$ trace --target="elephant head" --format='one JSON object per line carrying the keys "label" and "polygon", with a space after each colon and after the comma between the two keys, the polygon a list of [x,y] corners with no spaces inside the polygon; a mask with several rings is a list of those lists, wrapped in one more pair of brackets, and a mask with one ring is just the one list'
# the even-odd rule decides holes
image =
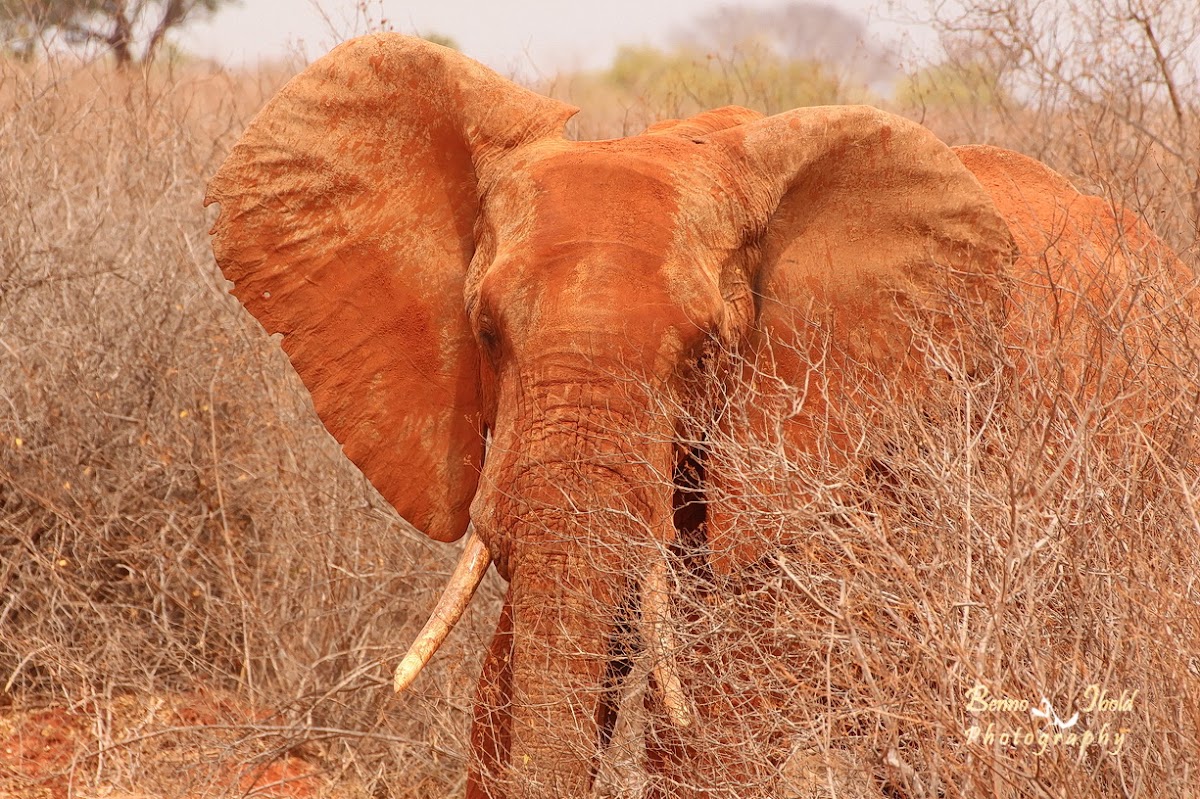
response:
{"label": "elephant head", "polygon": [[[765,118],[744,109],[725,109],[655,126],[641,136],[579,143],[562,137],[574,108],[519,87],[454,51],[399,35],[376,35],[346,42],[291,81],[256,117],[210,184],[206,203],[221,203],[212,239],[217,261],[242,303],[282,342],[324,423],[348,455],[404,518],[436,540],[453,541],[475,527],[452,587],[398,680],[407,684],[492,562],[508,582],[504,611],[484,668],[473,740],[483,766],[471,776],[471,791],[495,796],[504,773],[549,795],[581,795],[612,716],[599,689],[613,675],[611,644],[622,608],[650,619],[661,617],[667,583],[659,566],[638,586],[630,583],[631,563],[676,541],[677,468],[689,456],[670,408],[688,408],[690,377],[712,367],[711,352],[758,353],[758,370],[795,385],[808,381],[811,363],[798,355],[825,347],[824,378],[789,418],[787,432],[801,449],[829,448],[849,460],[852,431],[829,429],[827,409],[838,402],[840,369],[861,363],[889,376],[926,369],[911,343],[910,311],[944,311],[952,301],[993,315],[1000,306],[1013,241],[984,189],[946,146],[912,122],[866,107],[808,108]],[[730,571],[762,554],[714,498],[702,528],[718,571]],[[669,673],[658,678],[677,724],[689,723]],[[719,481],[720,463],[711,463],[706,474]]]}

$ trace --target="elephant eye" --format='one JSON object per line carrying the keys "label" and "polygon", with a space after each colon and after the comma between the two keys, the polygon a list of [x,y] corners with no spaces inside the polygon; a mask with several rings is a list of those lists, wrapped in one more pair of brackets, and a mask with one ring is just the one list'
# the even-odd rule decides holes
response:
{"label": "elephant eye", "polygon": [[494,320],[489,314],[481,314],[478,320],[477,333],[479,341],[482,346],[489,355],[494,356],[498,350],[500,341],[499,334]]}

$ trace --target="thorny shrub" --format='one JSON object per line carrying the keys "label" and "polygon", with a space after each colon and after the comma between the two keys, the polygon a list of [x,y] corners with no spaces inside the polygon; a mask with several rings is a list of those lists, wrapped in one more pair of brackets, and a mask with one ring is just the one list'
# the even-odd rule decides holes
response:
{"label": "thorny shrub", "polygon": [[[388,688],[387,663],[416,632],[452,557],[406,527],[348,462],[317,422],[306,394],[280,350],[231,298],[211,259],[203,187],[256,108],[279,86],[279,76],[241,77],[219,74],[123,81],[97,68],[29,68],[7,64],[0,77],[0,364],[0,704],[21,708],[49,703],[88,715],[93,738],[69,772],[77,782],[135,780],[137,763],[152,764],[163,738],[120,723],[131,696],[169,698],[179,692],[236,692],[244,706],[230,705],[210,718],[226,729],[180,723],[175,738],[210,743],[212,773],[164,770],[165,793],[214,791],[228,757],[247,757],[250,770],[305,743],[332,754],[319,762],[342,763],[368,794],[440,795],[461,778],[461,753],[473,676],[448,659],[435,669],[424,697],[395,702]],[[490,632],[469,623],[456,641],[471,663]],[[32,791],[37,784],[14,777],[16,790]]]}
{"label": "thorny shrub", "polygon": [[[831,409],[830,427],[849,431],[850,466],[834,448],[800,452],[786,435],[790,409],[800,409],[805,391],[824,391],[818,363],[805,387],[791,387],[764,376],[748,382],[715,381],[708,393],[722,418],[693,443],[722,470],[721,490],[707,499],[734,508],[738,533],[770,540],[769,553],[750,570],[714,580],[677,558],[676,622],[683,682],[725,714],[691,732],[693,749],[707,753],[690,772],[704,784],[735,773],[749,782],[729,787],[731,795],[755,795],[771,782],[771,735],[780,736],[796,750],[784,776],[835,780],[843,793],[877,796],[1187,796],[1194,790],[1200,723],[1200,598],[1195,583],[1200,481],[1198,324],[1176,272],[1151,262],[1136,283],[1119,288],[1123,303],[1078,309],[1068,335],[1049,325],[1034,303],[1016,303],[1005,331],[976,331],[992,352],[964,369],[958,348],[932,334],[921,345],[934,376],[922,392],[877,379],[868,369],[856,377],[860,389]],[[1062,717],[1065,727],[1030,713],[1045,703]],[[1020,734],[1016,744],[985,737],[989,734]],[[1016,704],[986,706],[989,697]]]}
{"label": "thorny shrub", "polygon": [[[637,660],[619,731],[601,774],[619,793],[656,781],[664,795],[769,796],[846,796],[879,797],[1190,796],[1200,755],[1200,598],[1193,578],[1200,563],[1194,543],[1200,531],[1200,442],[1195,435],[1200,399],[1200,327],[1184,295],[1195,287],[1171,266],[1149,261],[1134,283],[1112,286],[1111,305],[1079,304],[1070,318],[1052,326],[1028,284],[1012,286],[1011,316],[1000,331],[975,321],[969,360],[958,339],[928,330],[919,345],[933,377],[921,389],[882,379],[872,369],[847,367],[841,384],[857,387],[831,406],[825,425],[850,433],[843,443],[802,450],[788,432],[808,392],[822,392],[836,342],[830,341],[804,385],[791,386],[771,376],[772,352],[722,353],[694,387],[703,402],[661,410],[684,419],[700,469],[707,469],[709,510],[718,504],[732,514],[735,534],[766,542],[765,555],[729,575],[708,567],[712,541],[686,536],[666,554],[649,547],[642,560],[671,562],[674,660],[696,724],[677,731],[663,717],[650,676],[656,664]],[[645,744],[685,749],[690,757],[682,772],[647,773]]]}
{"label": "thorny shrub", "polygon": [[[53,704],[86,721],[87,744],[54,774],[71,791],[98,785],[196,795],[253,794],[258,783],[228,780],[229,762],[252,773],[294,756],[328,769],[325,791],[385,797],[440,796],[461,790],[474,681],[499,605],[500,581],[490,578],[465,621],[408,697],[391,699],[387,672],[421,623],[453,557],[398,521],[325,436],[284,356],[226,293],[208,251],[202,186],[278,77],[186,74],[122,82],[97,70],[2,65],[0,79],[0,513],[0,704],[13,714]],[[1200,616],[1195,582],[1200,500],[1195,435],[1198,382],[1193,320],[1168,301],[1178,287],[1159,282],[1126,318],[1097,315],[1084,327],[1094,346],[1038,334],[1029,352],[999,343],[967,375],[934,337],[923,353],[945,376],[920,397],[862,374],[876,389],[837,409],[865,475],[832,456],[791,450],[781,427],[798,390],[771,383],[707,385],[726,420],[693,443],[734,477],[723,486],[741,529],[772,543],[768,556],[732,579],[697,569],[694,540],[669,553],[676,665],[700,724],[685,733],[696,768],[668,779],[722,783],[731,793],[752,794],[784,773],[795,795],[873,797],[1119,795],[1188,796],[1200,766]],[[646,785],[644,741],[670,734],[646,694],[654,665],[640,655],[624,685],[616,734],[599,772],[603,790],[626,796]],[[1048,729],[1024,704],[1067,716],[1088,706],[1094,685],[1130,706],[1081,714],[1072,730],[1124,730],[1123,746],[1049,743],[1042,754],[983,740],[983,734]],[[1066,374],[1080,353],[1121,390],[1099,398]],[[48,783],[22,771],[0,772],[0,790],[32,791]],[[749,407],[782,407],[774,426],[747,425]],[[1021,141],[1017,122],[989,127],[991,142]],[[977,710],[980,687],[1019,706]],[[1018,315],[1013,324],[1033,329],[1044,320]],[[147,696],[172,710],[146,711]]]}

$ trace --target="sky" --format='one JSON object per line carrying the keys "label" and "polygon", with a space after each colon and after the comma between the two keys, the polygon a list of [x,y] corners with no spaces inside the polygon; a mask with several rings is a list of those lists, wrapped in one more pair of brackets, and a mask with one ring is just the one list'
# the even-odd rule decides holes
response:
{"label": "sky", "polygon": [[[396,31],[421,34],[438,33],[452,37],[465,53],[504,73],[546,73],[577,68],[598,68],[609,63],[619,44],[668,44],[671,35],[695,19],[724,5],[769,6],[765,0],[518,0],[370,0],[365,4],[371,20],[387,19]],[[367,31],[357,0],[240,0],[240,4],[225,8],[209,21],[196,22],[176,37],[186,50],[236,67],[294,54],[312,60],[346,37]],[[868,21],[870,33],[890,42],[904,37],[926,46],[931,36],[918,26],[901,24],[900,18],[913,15],[924,4],[914,0],[898,3],[912,11],[888,11],[883,0],[828,0],[846,12],[859,14]]]}

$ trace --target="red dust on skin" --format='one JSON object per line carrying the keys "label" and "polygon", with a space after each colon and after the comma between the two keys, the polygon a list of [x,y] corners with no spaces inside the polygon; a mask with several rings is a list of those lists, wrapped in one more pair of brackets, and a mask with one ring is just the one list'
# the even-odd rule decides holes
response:
{"label": "red dust on skin", "polygon": [[[993,146],[963,146],[953,151],[980,181],[1007,222],[1021,253],[1010,269],[1016,287],[1010,296],[1012,317],[1025,320],[1009,326],[1007,346],[1021,369],[1061,372],[1066,387],[1089,400],[1119,401],[1131,419],[1143,417],[1137,403],[1154,403],[1154,395],[1132,384],[1145,381],[1129,372],[1131,362],[1153,365],[1170,356],[1153,328],[1140,328],[1145,292],[1162,292],[1164,319],[1174,315],[1195,319],[1197,315],[1187,296],[1193,279],[1184,264],[1132,213],[1100,197],[1081,194],[1068,180],[1032,158]],[[1038,357],[1051,357],[1054,364],[1033,364]]]}
{"label": "red dust on skin", "polygon": [[880,130],[880,145],[884,156],[888,156],[890,153],[890,148],[892,133],[890,128],[885,127]]}
{"label": "red dust on skin", "polygon": [[[221,202],[221,214],[213,229],[215,255],[239,298],[270,333],[283,333],[283,345],[314,400],[317,413],[351,459],[406,519],[438,541],[454,541],[464,532],[484,449],[477,354],[463,308],[462,276],[473,254],[472,234],[478,203],[473,171],[488,154],[559,129],[574,109],[517,87],[464,57],[442,92],[427,92],[430,76],[448,77],[443,48],[379,46],[387,37],[370,37],[347,44],[290,82],[254,120],[211,183],[205,202]],[[481,136],[464,131],[458,116],[464,111],[475,119],[495,118],[502,122]],[[303,221],[282,231],[274,222],[292,209],[302,210]]]}
{"label": "red dust on skin", "polygon": [[[1015,245],[1029,253],[1019,221],[944,143],[916,123],[867,107],[804,108],[769,117],[732,107],[655,125],[645,135],[605,142],[566,142],[562,129],[575,109],[521,88],[458,53],[407,36],[377,35],[349,41],[296,77],[255,119],[210,184],[206,202],[222,204],[213,233],[214,254],[240,300],[284,344],[324,423],[363,472],[407,520],[439,541],[460,537],[471,517],[511,588],[480,688],[473,739],[477,761],[558,787],[566,796],[586,793],[597,724],[570,724],[593,716],[597,665],[530,667],[555,635],[603,648],[606,612],[576,613],[563,597],[610,598],[624,562],[561,572],[505,570],[501,530],[522,530],[531,551],[553,538],[565,563],[590,564],[602,538],[646,530],[671,540],[670,485],[630,507],[628,531],[588,530],[581,522],[627,484],[643,485],[631,463],[669,474],[670,424],[637,415],[608,385],[632,382],[667,391],[674,370],[696,363],[694,344],[709,335],[760,362],[742,378],[753,392],[776,383],[809,387],[784,432],[799,452],[830,453],[822,466],[857,468],[854,435],[835,414],[863,392],[901,391],[918,400],[932,380],[924,356],[913,349],[909,312],[919,312],[967,358],[992,349],[986,341],[1008,310]],[[732,571],[764,554],[765,543],[737,529],[721,462],[707,459],[707,543],[717,571]],[[594,476],[599,452],[609,476],[572,482],[550,498],[542,470],[584,456]],[[503,789],[484,775],[471,773],[467,795],[499,797]],[[555,523],[540,531],[514,511],[535,506]],[[619,433],[592,422],[610,408],[620,408]],[[685,772],[685,759],[664,751],[658,770]],[[749,428],[767,429],[769,408],[754,407]],[[493,450],[484,468],[484,432],[492,434]],[[602,381],[596,364],[618,373]],[[536,626],[534,610],[555,622]],[[649,437],[631,433],[652,424]]]}

